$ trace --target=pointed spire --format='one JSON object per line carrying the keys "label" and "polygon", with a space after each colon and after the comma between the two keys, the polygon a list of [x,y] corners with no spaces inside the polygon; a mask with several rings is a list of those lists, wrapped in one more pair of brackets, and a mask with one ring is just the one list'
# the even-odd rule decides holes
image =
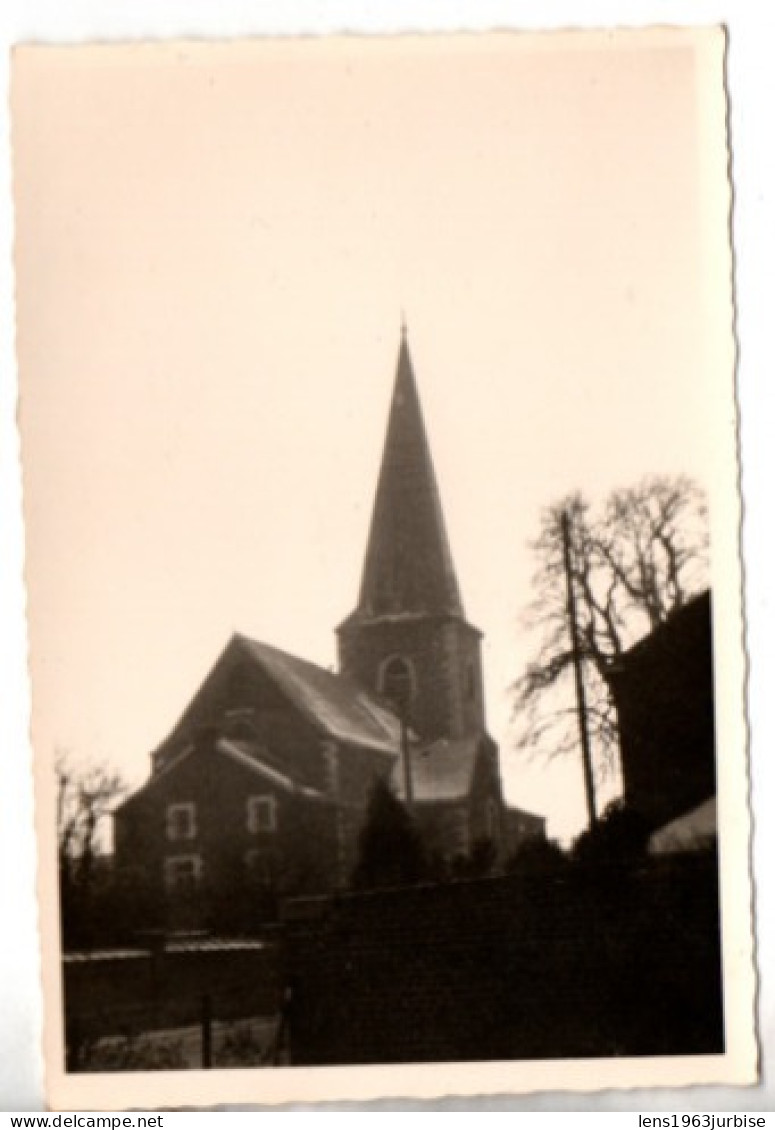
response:
{"label": "pointed spire", "polygon": [[369,618],[406,613],[421,613],[463,617],[463,610],[443,517],[437,484],[423,420],[407,338],[405,321],[402,316],[401,338],[395,383],[363,572],[357,617]]}

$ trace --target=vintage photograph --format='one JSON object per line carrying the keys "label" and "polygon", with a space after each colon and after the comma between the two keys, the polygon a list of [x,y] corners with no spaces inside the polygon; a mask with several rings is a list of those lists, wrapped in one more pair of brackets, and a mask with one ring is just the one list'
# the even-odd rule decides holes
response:
{"label": "vintage photograph", "polygon": [[723,30],[699,29],[18,47],[12,69],[16,298],[48,1089],[52,1106],[343,1098],[543,1089],[754,1081],[755,1066],[732,292]]}

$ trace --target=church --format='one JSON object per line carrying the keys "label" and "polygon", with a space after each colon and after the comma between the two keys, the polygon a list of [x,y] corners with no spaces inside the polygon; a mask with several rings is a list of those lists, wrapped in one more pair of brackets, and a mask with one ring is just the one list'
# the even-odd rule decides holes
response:
{"label": "church", "polygon": [[476,846],[486,842],[495,859],[504,859],[524,837],[544,834],[544,818],[506,806],[500,777],[498,748],[486,729],[481,652],[482,633],[466,619],[450,548],[405,330],[401,337],[392,401],[357,604],[337,629],[339,665],[337,673],[239,634],[232,637],[172,730],[152,754],[149,780],[115,811],[116,871],[155,891],[167,905],[186,909],[175,921],[190,924],[213,920],[202,908],[264,891],[278,897],[347,888],[357,861],[359,837],[376,780],[386,781],[414,816],[428,850],[451,865],[469,857]]}

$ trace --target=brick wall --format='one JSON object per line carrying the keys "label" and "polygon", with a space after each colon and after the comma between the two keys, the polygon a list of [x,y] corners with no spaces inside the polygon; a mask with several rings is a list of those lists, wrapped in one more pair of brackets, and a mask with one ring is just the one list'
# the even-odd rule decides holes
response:
{"label": "brick wall", "polygon": [[102,955],[63,963],[68,1029],[88,1037],[197,1023],[204,993],[210,996],[215,1019],[277,1014],[287,985],[293,990],[290,1021],[293,1064],[305,1065],[713,1053],[723,1050],[723,1033],[716,869],[713,859],[705,858],[628,873],[621,870],[524,875],[354,895],[294,900],[287,904],[283,933],[265,946],[192,948],[185,952],[134,950],[129,957]]}
{"label": "brick wall", "polygon": [[288,959],[293,990],[292,1037],[294,1063],[321,1064],[708,1053],[723,1049],[716,868],[705,860],[638,872],[509,877],[308,902],[297,906],[288,927]]}

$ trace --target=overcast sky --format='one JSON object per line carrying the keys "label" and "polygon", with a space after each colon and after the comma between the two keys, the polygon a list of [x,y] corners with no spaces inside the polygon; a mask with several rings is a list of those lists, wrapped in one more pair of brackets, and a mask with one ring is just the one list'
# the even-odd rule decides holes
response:
{"label": "overcast sky", "polygon": [[136,783],[147,773],[147,753],[165,736],[235,629],[329,666],[335,661],[333,630],[355,603],[394,372],[403,309],[466,611],[483,632],[490,729],[500,743],[508,799],[549,815],[551,829],[563,835],[584,817],[580,766],[527,766],[511,747],[506,688],[529,656],[519,621],[535,566],[528,549],[544,507],[574,488],[596,497],[651,472],[688,473],[713,489],[733,428],[723,158],[716,145],[722,56],[710,33],[425,39],[28,50],[18,53],[13,93],[17,234],[17,291],[35,746],[40,758],[63,746],[81,758],[109,758]]}

